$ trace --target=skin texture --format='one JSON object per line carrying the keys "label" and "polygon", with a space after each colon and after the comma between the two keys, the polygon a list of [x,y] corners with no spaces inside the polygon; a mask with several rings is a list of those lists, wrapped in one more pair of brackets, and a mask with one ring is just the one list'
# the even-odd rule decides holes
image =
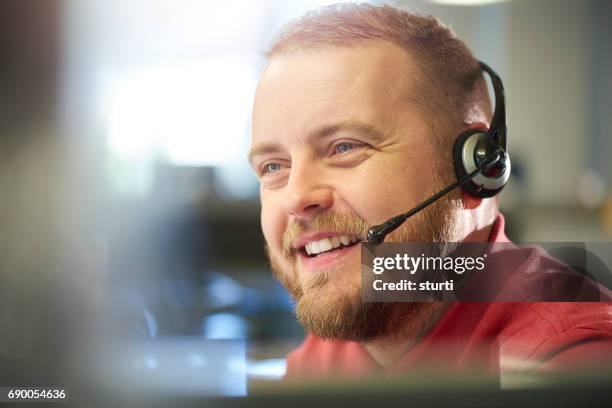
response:
{"label": "skin texture", "polygon": [[[440,162],[437,144],[432,141],[431,120],[411,96],[418,91],[419,77],[410,56],[395,46],[380,42],[352,47],[332,47],[281,54],[273,57],[263,75],[257,90],[254,107],[251,163],[260,180],[262,229],[267,243],[267,249],[275,274],[297,300],[297,318],[311,331],[323,337],[362,341],[375,359],[384,365],[390,364],[443,315],[444,305],[426,304],[390,304],[364,308],[359,296],[360,282],[360,245],[347,249],[343,255],[318,264],[312,263],[292,245],[301,238],[342,232],[362,234],[369,225],[375,225],[414,206],[454,179]],[[482,205],[482,201],[456,192],[418,215],[388,237],[386,241],[483,241],[487,239],[495,211]],[[485,127],[485,123],[473,123],[469,126]],[[372,326],[373,319],[381,324]]]}

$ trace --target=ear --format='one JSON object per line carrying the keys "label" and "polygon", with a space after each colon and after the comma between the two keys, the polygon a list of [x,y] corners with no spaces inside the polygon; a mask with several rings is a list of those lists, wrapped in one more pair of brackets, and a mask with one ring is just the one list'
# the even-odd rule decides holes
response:
{"label": "ear", "polygon": [[[463,209],[472,210],[478,208],[482,202],[483,198],[476,197],[470,194],[469,192],[462,188],[460,188],[460,192],[462,204]],[[485,132],[488,130],[488,125],[481,121],[475,121],[465,125],[467,126],[463,129],[463,133],[464,132],[471,129],[476,129]]]}
{"label": "ear", "polygon": [[471,122],[465,126],[461,133],[470,129],[477,129],[486,132],[489,128],[487,124],[481,121],[473,121],[475,122]]}
{"label": "ear", "polygon": [[464,209],[471,210],[475,209],[479,207],[483,200],[482,198],[475,197],[465,190],[464,189],[460,189],[460,193],[461,197],[462,205]]}

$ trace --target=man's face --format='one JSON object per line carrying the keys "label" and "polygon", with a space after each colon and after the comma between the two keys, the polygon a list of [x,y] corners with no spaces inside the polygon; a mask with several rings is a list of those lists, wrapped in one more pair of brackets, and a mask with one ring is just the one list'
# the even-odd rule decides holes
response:
{"label": "man's face", "polygon": [[[440,152],[436,149],[426,117],[415,101],[418,82],[409,55],[392,45],[379,44],[350,48],[331,47],[306,51],[297,51],[273,57],[258,86],[254,105],[251,162],[260,180],[262,227],[274,272],[297,300],[297,316],[307,328],[324,337],[359,338],[373,337],[383,329],[362,321],[375,305],[362,303],[360,297],[360,243],[369,225],[374,225],[409,209],[439,189],[444,182],[438,165]],[[448,199],[422,212],[388,238],[394,241],[421,241],[448,240],[449,234],[446,228],[456,210]]]}

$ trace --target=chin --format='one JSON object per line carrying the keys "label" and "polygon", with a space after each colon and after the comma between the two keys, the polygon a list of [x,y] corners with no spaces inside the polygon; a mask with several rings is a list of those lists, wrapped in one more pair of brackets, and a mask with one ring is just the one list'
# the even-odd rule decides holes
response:
{"label": "chin", "polygon": [[361,281],[360,272],[353,267],[339,267],[328,270],[312,272],[310,271],[298,270],[298,274],[301,286],[305,292],[313,291],[317,291],[322,294],[325,293],[331,296],[339,294],[343,296],[347,296],[356,290],[360,290]]}
{"label": "chin", "polygon": [[373,309],[381,307],[373,303],[362,303],[360,284],[354,280],[346,282],[336,279],[319,286],[306,289],[296,304],[296,316],[299,322],[305,327],[307,331],[319,337],[327,339],[351,341],[366,341],[380,334],[380,327],[371,320]]}

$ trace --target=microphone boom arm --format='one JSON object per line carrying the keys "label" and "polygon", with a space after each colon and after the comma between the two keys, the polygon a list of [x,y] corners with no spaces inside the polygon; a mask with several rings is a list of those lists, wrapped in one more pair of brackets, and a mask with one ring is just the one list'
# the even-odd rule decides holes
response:
{"label": "microphone boom arm", "polygon": [[381,224],[372,227],[368,230],[367,237],[367,242],[374,245],[378,245],[383,242],[385,237],[404,223],[409,218],[450,192],[456,188],[462,186],[471,180],[479,174],[488,170],[503,157],[504,152],[500,147],[491,154],[483,159],[479,166],[465,177],[449,185],[442,190],[432,196],[409,211],[405,213],[396,216],[388,220]]}

